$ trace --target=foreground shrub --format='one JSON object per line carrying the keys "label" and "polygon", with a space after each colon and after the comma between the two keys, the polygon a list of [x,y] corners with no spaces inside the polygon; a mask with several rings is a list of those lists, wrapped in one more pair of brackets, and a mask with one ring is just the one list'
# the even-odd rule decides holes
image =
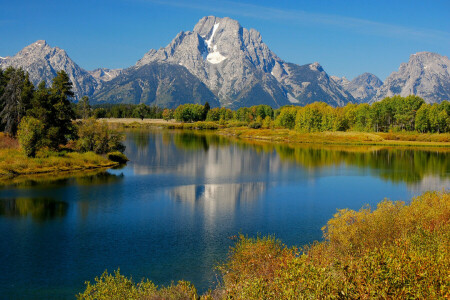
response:
{"label": "foreground shrub", "polygon": [[76,147],[79,151],[84,152],[92,151],[98,154],[103,154],[116,151],[122,152],[126,149],[122,142],[125,137],[121,134],[108,128],[107,123],[100,123],[94,119],[90,119],[81,123],[78,128],[78,138],[77,142]]}
{"label": "foreground shrub", "polygon": [[91,284],[90,282],[86,282],[86,289],[84,292],[77,295],[77,299],[93,299],[99,300],[120,299],[125,299],[129,300],[140,299],[196,299],[198,298],[196,289],[188,282],[182,281],[160,289],[150,281],[147,280],[136,283],[131,279],[126,278],[125,276],[121,275],[119,269],[113,273],[115,274],[110,274],[106,271],[102,274],[100,278],[95,278],[95,284]]}
{"label": "foreground shrub", "polygon": [[18,132],[18,137],[19,143],[25,153],[27,157],[35,157],[37,151],[40,145],[42,139],[44,135],[44,124],[39,120],[35,118],[31,117],[24,117],[21,121],[19,125]]}
{"label": "foreground shrub", "polygon": [[254,299],[343,298],[357,299],[380,298],[409,299],[432,299],[449,297],[450,289],[449,283],[450,269],[450,193],[425,193],[416,198],[407,206],[402,202],[382,201],[374,212],[367,207],[359,211],[339,210],[323,229],[325,242],[317,243],[298,252],[295,248],[288,248],[273,238],[253,239],[242,237],[231,251],[229,261],[221,267],[223,278],[222,288],[229,299]]}

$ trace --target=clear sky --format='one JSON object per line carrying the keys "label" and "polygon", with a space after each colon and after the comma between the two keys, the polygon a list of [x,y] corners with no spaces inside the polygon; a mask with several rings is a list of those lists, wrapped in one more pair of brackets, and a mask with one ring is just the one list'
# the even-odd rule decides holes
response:
{"label": "clear sky", "polygon": [[100,67],[119,68],[131,66],[150,49],[164,47],[181,31],[191,31],[200,18],[207,15],[235,18],[244,28],[254,28],[260,31],[264,42],[282,59],[299,65],[318,61],[330,75],[345,76],[350,79],[364,72],[372,72],[383,80],[403,62],[408,61],[410,54],[422,51],[430,51],[449,56],[450,44],[450,0],[420,0],[398,1],[392,0],[290,1],[270,1],[264,0],[240,2],[236,1],[198,0],[183,1],[175,0],[77,0],[71,1],[29,0],[13,1],[0,0],[0,56],[11,56],[27,45],[44,38],[50,45],[65,49],[71,58],[83,68],[90,70]]}

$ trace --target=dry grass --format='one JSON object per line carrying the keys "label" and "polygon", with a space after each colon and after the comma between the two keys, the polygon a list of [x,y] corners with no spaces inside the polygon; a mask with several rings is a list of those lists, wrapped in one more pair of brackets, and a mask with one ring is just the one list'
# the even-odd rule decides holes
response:
{"label": "dry grass", "polygon": [[18,140],[8,136],[2,132],[0,132],[0,149],[18,149],[19,147],[19,145]]}

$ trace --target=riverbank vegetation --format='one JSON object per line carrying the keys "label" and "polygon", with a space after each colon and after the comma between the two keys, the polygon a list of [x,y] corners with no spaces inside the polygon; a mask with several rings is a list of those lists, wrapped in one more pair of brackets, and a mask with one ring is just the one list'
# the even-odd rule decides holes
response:
{"label": "riverbank vegetation", "polygon": [[216,288],[200,297],[192,285],[184,281],[160,289],[148,280],[136,283],[117,272],[110,274],[106,272],[92,284],[88,283],[85,291],[77,295],[78,299],[288,299],[331,299],[336,298],[357,299],[380,298],[407,299],[436,299],[449,297],[450,290],[450,192],[428,192],[411,200],[409,204],[398,201],[383,200],[373,211],[370,207],[364,207],[358,211],[339,209],[323,228],[323,241],[299,248],[287,246],[272,236],[251,238],[240,235],[232,248],[226,261],[218,267],[220,279]]}
{"label": "riverbank vegetation", "polygon": [[[187,123],[207,121],[212,122],[224,127],[238,127],[247,126],[254,129],[262,128],[269,129],[277,128],[294,130],[300,132],[343,132],[347,131],[364,132],[403,132],[428,133],[446,133],[450,131],[450,101],[443,101],[439,104],[427,104],[422,98],[412,95],[407,97],[395,96],[386,98],[381,101],[370,104],[348,104],[343,107],[332,107],[322,102],[317,102],[304,106],[286,106],[275,110],[266,104],[240,108],[234,111],[226,108],[211,108],[207,102],[203,105],[195,104],[187,104],[181,105],[175,109],[169,109],[159,110],[158,113],[138,114],[131,111],[148,110],[156,111],[156,108],[147,107],[143,104],[129,108],[127,113],[110,113],[102,117],[109,118],[152,118],[168,120],[174,119],[178,122]],[[119,111],[124,110],[123,106],[111,106]]]}
{"label": "riverbank vegetation", "polygon": [[400,146],[412,145],[417,146],[450,146],[450,102],[444,101],[439,104],[426,104],[420,97],[414,96],[403,97],[396,96],[387,98],[373,104],[349,104],[344,107],[334,108],[324,103],[316,102],[303,107],[295,106],[286,106],[275,110],[266,105],[262,105],[240,108],[235,111],[225,108],[210,108],[209,105],[189,104],[181,105],[173,110],[165,108],[162,112],[162,117],[166,122],[155,120],[117,119],[107,121],[116,125],[122,123],[123,127],[132,128],[151,126],[158,126],[172,129],[217,130],[219,134],[249,139],[259,139],[279,142],[302,143],[353,144],[364,144]]}
{"label": "riverbank vegetation", "polygon": [[[111,158],[119,158],[123,162],[126,158],[117,154],[105,157],[100,155],[112,152],[123,152],[122,135],[109,129],[107,125],[101,124],[94,120],[87,120],[75,122],[76,112],[70,100],[74,95],[68,75],[63,71],[58,72],[52,83],[51,87],[46,87],[45,82],[41,82],[36,90],[26,73],[21,69],[15,69],[10,67],[4,71],[0,70],[0,130],[4,132],[0,136],[0,176],[14,176],[26,174],[36,174],[60,172],[109,167],[117,165]],[[78,112],[87,118],[90,113],[88,98],[84,97],[78,106]]]}

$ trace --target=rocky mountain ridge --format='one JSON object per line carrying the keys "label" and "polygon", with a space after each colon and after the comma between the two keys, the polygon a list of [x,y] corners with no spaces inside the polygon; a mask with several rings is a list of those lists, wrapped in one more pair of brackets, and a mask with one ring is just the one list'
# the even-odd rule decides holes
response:
{"label": "rocky mountain ridge", "polygon": [[344,77],[329,76],[318,62],[300,66],[280,59],[264,42],[258,30],[243,28],[236,20],[210,16],[200,19],[192,31],[181,31],[167,47],[148,51],[135,65],[125,69],[113,69],[101,68],[91,71],[87,71],[77,65],[63,49],[49,46],[45,41],[39,40],[23,49],[12,57],[0,57],[0,68],[5,68],[9,66],[20,67],[29,73],[31,79],[36,86],[43,79],[49,85],[58,70],[65,70],[74,84],[76,100],[87,94],[93,103],[143,103],[171,107],[176,104],[209,102],[219,106],[234,108],[259,104],[266,104],[275,108],[285,105],[303,105],[316,101],[323,101],[333,106],[342,106],[348,103],[359,103],[379,101],[385,97],[397,94],[404,96],[415,94],[422,97],[429,103],[450,99],[449,58],[430,52],[422,52],[411,55],[409,62],[401,64],[399,70],[391,74],[384,83],[373,74],[365,73],[350,81]]}
{"label": "rocky mountain ridge", "polygon": [[203,18],[197,23],[192,31],[180,32],[167,47],[156,50],[152,49],[135,65],[138,68],[152,62],[163,62],[181,65],[185,67],[205,84],[219,99],[222,106],[231,107],[238,107],[259,104],[266,104],[277,107],[289,104],[307,104],[320,99],[334,106],[344,105],[355,100],[352,96],[333,81],[328,76],[321,66],[317,63],[301,66],[285,62],[272,52],[262,40],[260,33],[254,29],[243,28],[236,20],[211,16]]}
{"label": "rocky mountain ridge", "polygon": [[376,94],[379,88],[382,86],[383,82],[376,76],[370,73],[365,73],[356,77],[351,81],[344,77],[340,78],[336,76],[330,76],[334,81],[341,86],[352,95],[355,99],[357,103],[362,103],[369,102]]}
{"label": "rocky mountain ridge", "polygon": [[78,99],[83,95],[92,95],[97,88],[98,84],[97,80],[85,70],[80,67],[67,55],[66,51],[57,47],[52,47],[43,40],[39,40],[24,48],[13,56],[0,59],[0,68],[4,69],[10,66],[23,69],[29,73],[31,82],[36,86],[42,81],[46,82],[47,86],[51,85],[52,80],[56,75],[57,71],[64,70],[68,75],[73,84],[73,89]]}
{"label": "rocky mountain ridge", "polygon": [[450,100],[450,62],[449,57],[430,52],[421,52],[411,55],[409,61],[401,64],[398,71],[391,74],[385,81],[383,85],[378,90],[375,96],[369,102],[379,101],[386,97],[396,95],[407,96],[413,94],[422,97],[428,103],[440,102],[444,100]]}

